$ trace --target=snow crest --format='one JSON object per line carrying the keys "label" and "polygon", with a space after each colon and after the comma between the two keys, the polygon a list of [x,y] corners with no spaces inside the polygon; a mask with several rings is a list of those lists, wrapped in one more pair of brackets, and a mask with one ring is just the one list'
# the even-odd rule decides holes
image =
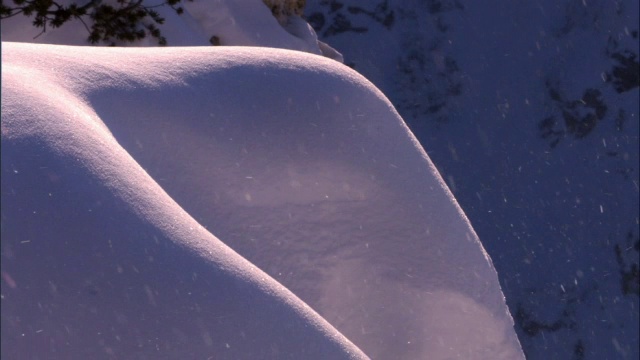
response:
{"label": "snow crest", "polygon": [[[116,49],[3,43],[2,121],[2,177],[3,251],[12,255],[1,268],[14,282],[3,282],[3,355],[83,352],[88,355],[161,354],[239,358],[337,358],[364,357],[360,350],[374,358],[448,358],[511,359],[523,357],[494,269],[470,225],[428,157],[384,95],[361,76],[335,61],[299,52],[262,48],[214,48]],[[33,340],[47,345],[33,347]]]}

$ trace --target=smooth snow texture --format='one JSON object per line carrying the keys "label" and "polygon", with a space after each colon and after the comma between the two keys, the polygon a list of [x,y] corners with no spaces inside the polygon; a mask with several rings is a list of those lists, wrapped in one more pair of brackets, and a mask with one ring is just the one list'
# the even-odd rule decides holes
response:
{"label": "smooth snow texture", "polygon": [[[361,358],[365,355],[291,293],[225,246],[182,210],[144,171],[116,141],[82,97],[109,89],[135,87],[134,76],[114,73],[107,65],[122,62],[130,54],[124,53],[117,57],[104,56],[103,65],[81,69],[91,63],[91,57],[107,55],[112,49],[95,52],[64,47],[3,44],[2,93],[2,254],[2,357],[21,358],[205,358],[261,358],[266,355],[273,358]],[[153,76],[154,71],[140,70],[149,89],[162,84],[182,82],[177,76]],[[123,98],[122,106],[136,106]],[[76,54],[66,61],[61,58]]]}
{"label": "smooth snow texture", "polygon": [[[476,235],[423,150],[383,94],[357,73],[331,60],[298,52],[261,48],[207,48],[115,49],[3,43],[2,138],[3,355],[84,354],[91,357],[101,353],[146,356],[240,358],[341,358],[362,356],[349,340],[373,358],[431,358],[515,359],[523,357],[493,268]],[[251,262],[247,262],[225,246],[223,242]],[[336,331],[305,303],[341,332]]]}

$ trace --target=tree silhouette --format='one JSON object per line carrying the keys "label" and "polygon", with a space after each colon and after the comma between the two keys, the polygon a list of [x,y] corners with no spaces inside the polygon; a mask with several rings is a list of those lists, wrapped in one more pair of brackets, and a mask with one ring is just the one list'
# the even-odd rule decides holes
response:
{"label": "tree silhouette", "polygon": [[38,36],[47,31],[48,28],[57,28],[72,20],[79,20],[87,30],[88,34],[87,40],[92,44],[103,43],[114,45],[118,42],[132,42],[150,36],[157,39],[159,45],[166,45],[166,39],[162,34],[158,26],[163,24],[165,20],[155,9],[162,6],[169,6],[178,14],[182,14],[184,10],[180,5],[182,0],[165,0],[157,5],[149,6],[143,5],[143,0],[115,0],[115,3],[106,4],[101,0],[92,0],[84,5],[80,5],[74,2],[68,5],[63,5],[53,0],[11,0],[12,5],[5,0],[0,0],[0,19],[6,19],[20,14],[33,19],[33,26],[43,30]]}

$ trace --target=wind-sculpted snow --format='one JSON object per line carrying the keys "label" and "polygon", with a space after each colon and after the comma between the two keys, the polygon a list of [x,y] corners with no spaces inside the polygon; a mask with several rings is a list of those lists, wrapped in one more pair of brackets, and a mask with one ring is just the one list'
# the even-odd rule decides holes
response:
{"label": "wind-sculpted snow", "polygon": [[493,267],[467,220],[427,156],[384,95],[358,74],[334,61],[305,53],[263,48],[215,48],[113,49],[3,43],[2,72],[2,357],[40,358],[315,358],[324,359],[364,357],[405,359],[426,358],[514,359],[523,357]]}

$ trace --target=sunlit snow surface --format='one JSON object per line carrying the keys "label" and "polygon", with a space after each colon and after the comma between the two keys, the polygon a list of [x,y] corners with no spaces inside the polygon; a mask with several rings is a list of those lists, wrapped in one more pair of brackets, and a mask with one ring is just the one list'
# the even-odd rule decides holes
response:
{"label": "sunlit snow surface", "polygon": [[2,43],[2,357],[43,358],[147,357],[218,358],[343,358],[364,356],[355,346],[373,358],[448,358],[511,359],[523,357],[493,267],[470,225],[419,144],[382,93],[360,75],[333,60],[297,52],[262,48],[204,48],[122,49]]}

